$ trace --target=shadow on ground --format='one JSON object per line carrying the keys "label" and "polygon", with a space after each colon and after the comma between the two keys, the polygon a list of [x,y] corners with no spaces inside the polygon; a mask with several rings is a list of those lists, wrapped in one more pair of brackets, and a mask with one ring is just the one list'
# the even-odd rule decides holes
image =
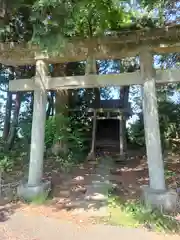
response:
{"label": "shadow on ground", "polygon": [[[0,208],[0,222],[7,221],[16,210],[21,209],[27,209],[30,213],[34,211],[38,214],[49,215],[62,218],[70,218],[75,212],[82,216],[85,212],[91,210],[95,212],[104,207],[104,199],[96,198],[96,191],[91,195],[94,195],[94,199],[84,201],[85,197],[87,194],[87,188],[92,182],[92,177],[97,174],[97,167],[98,166],[86,163],[74,168],[70,173],[66,174],[62,173],[57,166],[52,166],[50,160],[45,166],[45,171],[44,178],[51,179],[53,188],[50,197],[47,201],[30,204],[30,205],[18,203],[6,206]],[[110,175],[109,177],[111,182],[114,186],[114,193],[123,200],[139,199],[141,192],[141,186],[145,184],[149,184],[148,169],[146,158],[142,155],[136,154],[131,154],[127,162],[123,165],[119,163],[113,164],[113,166],[110,170]],[[170,187],[175,186],[175,182],[180,181],[180,176],[179,171],[180,167],[179,158],[179,154],[174,157],[169,155],[167,161],[166,165],[168,169],[176,173],[176,177],[168,177],[167,182]],[[107,176],[103,176],[103,169],[100,177],[100,182],[104,181],[102,177],[106,178]]]}
{"label": "shadow on ground", "polygon": [[21,205],[17,203],[15,204],[11,204],[4,206],[0,206],[0,223],[3,222],[7,221],[11,216],[12,215],[14,214],[16,210],[20,208],[21,206]]}

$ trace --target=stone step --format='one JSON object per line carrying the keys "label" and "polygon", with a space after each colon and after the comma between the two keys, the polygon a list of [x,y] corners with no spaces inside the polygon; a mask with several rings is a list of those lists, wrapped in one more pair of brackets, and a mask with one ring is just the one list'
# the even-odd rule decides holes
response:
{"label": "stone step", "polygon": [[114,169],[110,169],[110,173],[113,175],[120,175],[118,176],[122,175],[122,171],[121,168],[116,168]]}
{"label": "stone step", "polygon": [[107,203],[99,201],[91,200],[92,201],[82,200],[76,200],[65,204],[64,207],[66,209],[69,211],[71,211],[72,214],[86,214],[90,216],[107,216],[108,214],[108,210]]}
{"label": "stone step", "polygon": [[104,195],[106,194],[98,193],[90,193],[85,196],[85,200],[92,201],[90,200],[103,201],[108,200],[108,196]]}
{"label": "stone step", "polygon": [[108,199],[108,195],[109,189],[113,188],[112,187],[112,183],[108,182],[110,181],[101,182],[93,181],[93,184],[91,186],[87,186],[87,191],[85,195],[85,199],[88,200],[105,201]]}
{"label": "stone step", "polygon": [[79,195],[84,195],[86,193],[87,189],[85,188],[81,189],[74,189],[60,190],[58,193],[59,196],[65,198],[67,198],[71,196],[72,195],[78,196]]}
{"label": "stone step", "polygon": [[116,165],[120,167],[123,167],[127,165],[127,161],[117,160],[115,160]]}
{"label": "stone step", "polygon": [[70,189],[59,189],[59,191],[56,191],[60,197],[67,198],[71,196],[72,194],[75,195],[85,195],[85,199],[88,200],[92,199],[97,200],[105,200],[107,197],[108,191],[111,187],[112,189],[112,183],[103,183],[95,182],[94,184],[85,186],[84,188]]}
{"label": "stone step", "polygon": [[100,206],[102,207],[94,208],[86,209],[86,210],[82,208],[75,209],[71,211],[71,214],[74,215],[82,214],[87,216],[90,217],[109,217],[110,213],[108,210],[107,206]]}

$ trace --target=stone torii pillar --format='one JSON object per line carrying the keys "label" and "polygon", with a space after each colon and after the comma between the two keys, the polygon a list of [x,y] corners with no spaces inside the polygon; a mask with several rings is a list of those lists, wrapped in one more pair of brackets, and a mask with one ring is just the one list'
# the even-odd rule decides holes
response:
{"label": "stone torii pillar", "polygon": [[48,73],[48,66],[42,59],[37,59],[36,64],[36,73],[35,80],[36,88],[34,91],[34,100],[33,115],[31,135],[31,143],[30,158],[29,169],[28,182],[19,186],[18,189],[18,195],[26,200],[30,200],[42,194],[50,189],[50,182],[42,181],[43,173],[43,169],[44,147],[45,127],[46,115],[47,93],[45,86]]}
{"label": "stone torii pillar", "polygon": [[140,58],[141,76],[143,80],[144,84],[143,89],[143,94],[142,98],[143,102],[143,110],[144,120],[145,136],[147,157],[150,183],[150,186],[142,186],[143,192],[143,196],[145,201],[149,206],[149,204],[153,207],[159,207],[162,209],[168,210],[170,211],[175,209],[176,207],[177,194],[174,192],[166,190],[164,171],[164,165],[162,153],[161,144],[159,124],[158,109],[156,93],[155,77],[155,70],[153,67],[154,62],[153,59],[153,54],[147,49],[143,49],[140,54]]}

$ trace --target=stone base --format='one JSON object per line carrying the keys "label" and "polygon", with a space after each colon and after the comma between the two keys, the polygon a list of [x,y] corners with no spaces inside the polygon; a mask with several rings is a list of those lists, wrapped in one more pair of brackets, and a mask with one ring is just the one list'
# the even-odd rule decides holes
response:
{"label": "stone base", "polygon": [[45,181],[40,184],[36,186],[32,186],[27,184],[28,183],[24,184],[23,184],[19,186],[18,185],[17,192],[18,197],[22,198],[27,201],[31,201],[35,199],[37,197],[47,193],[47,196],[51,189],[51,182],[49,181]]}
{"label": "stone base", "polygon": [[178,194],[173,190],[155,190],[151,188],[148,186],[142,186],[142,194],[143,200],[145,204],[147,207],[151,207],[154,209],[156,208],[161,210],[163,212],[176,212],[178,207]]}
{"label": "stone base", "polygon": [[127,155],[125,152],[124,154],[118,155],[116,156],[115,161],[117,163],[125,163],[127,159]]}
{"label": "stone base", "polygon": [[87,157],[87,161],[92,162],[96,162],[96,156],[95,152],[90,152]]}

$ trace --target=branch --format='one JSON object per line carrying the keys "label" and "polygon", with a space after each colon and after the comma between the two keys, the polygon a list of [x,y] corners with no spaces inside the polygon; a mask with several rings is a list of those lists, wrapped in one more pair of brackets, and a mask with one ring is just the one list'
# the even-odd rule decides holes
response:
{"label": "branch", "polygon": [[9,92],[9,90],[2,89],[0,86],[0,91],[8,93],[6,92]]}
{"label": "branch", "polygon": [[93,31],[91,21],[89,17],[87,17],[87,19],[89,30],[89,37],[92,37],[93,35]]}

